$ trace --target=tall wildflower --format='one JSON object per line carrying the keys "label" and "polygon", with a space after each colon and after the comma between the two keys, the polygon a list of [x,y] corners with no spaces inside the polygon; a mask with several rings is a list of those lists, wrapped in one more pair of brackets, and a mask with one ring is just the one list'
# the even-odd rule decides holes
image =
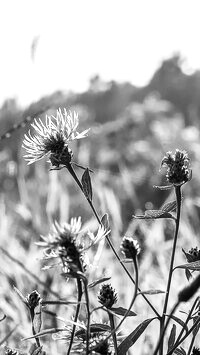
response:
{"label": "tall wildflower", "polygon": [[161,163],[161,167],[163,166],[167,167],[167,170],[166,177],[169,183],[178,186],[182,185],[191,179],[191,172],[189,168],[189,160],[187,152],[183,150],[183,151],[176,149],[174,154],[171,152],[167,152],[165,157],[163,158]]}
{"label": "tall wildflower", "polygon": [[28,152],[24,157],[28,162],[29,165],[39,160],[48,155],[49,156],[49,160],[53,167],[59,168],[60,166],[68,164],[71,162],[73,155],[72,151],[69,146],[69,143],[74,140],[84,138],[87,136],[89,129],[82,131],[84,132],[78,133],[77,129],[79,122],[78,118],[78,114],[75,112],[67,111],[64,107],[64,110],[58,109],[56,116],[46,116],[46,120],[44,125],[41,119],[35,119],[31,126],[35,129],[35,134],[33,134],[29,131],[25,136],[22,147]]}

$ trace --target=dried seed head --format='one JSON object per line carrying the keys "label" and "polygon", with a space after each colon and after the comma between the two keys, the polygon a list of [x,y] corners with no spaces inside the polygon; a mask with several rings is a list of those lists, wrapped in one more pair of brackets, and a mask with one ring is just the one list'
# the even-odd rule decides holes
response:
{"label": "dried seed head", "polygon": [[178,297],[179,302],[187,302],[196,292],[200,286],[200,275],[198,275],[189,285],[179,292]]}
{"label": "dried seed head", "polygon": [[103,284],[100,289],[99,292],[98,299],[101,304],[107,308],[111,308],[117,301],[117,294],[110,284]]}
{"label": "dried seed head", "polygon": [[200,349],[195,347],[193,349],[192,355],[200,355]]}
{"label": "dried seed head", "polygon": [[35,290],[33,291],[26,297],[27,305],[30,309],[35,309],[35,308],[39,303],[41,299],[40,294]]}
{"label": "dried seed head", "polygon": [[141,250],[141,249],[137,240],[136,240],[131,237],[124,236],[120,247],[122,251],[126,258],[131,259],[135,259],[139,254]]}
{"label": "dried seed head", "polygon": [[190,180],[191,174],[191,172],[189,168],[189,160],[188,155],[186,151],[182,151],[178,149],[176,149],[175,154],[172,154],[172,152],[167,152],[165,157],[163,158],[161,163],[161,167],[163,166],[167,167],[167,170],[166,177],[169,183],[178,186],[183,184]]}

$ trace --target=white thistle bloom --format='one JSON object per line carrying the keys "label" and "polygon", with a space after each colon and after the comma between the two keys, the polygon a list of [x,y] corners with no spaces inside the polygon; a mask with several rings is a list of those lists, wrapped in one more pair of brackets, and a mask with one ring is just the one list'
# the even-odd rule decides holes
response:
{"label": "white thistle bloom", "polygon": [[82,131],[84,132],[78,133],[77,129],[79,122],[78,118],[78,114],[75,112],[67,111],[64,107],[64,110],[58,109],[56,116],[46,116],[45,125],[40,118],[35,120],[31,125],[37,133],[32,135],[30,131],[25,136],[22,147],[26,149],[27,153],[24,157],[28,162],[29,165],[41,159],[49,154],[50,156],[50,161],[53,166],[59,167],[60,163],[64,165],[71,162],[72,155],[73,155],[71,150],[68,146],[69,142],[77,139],[81,139],[86,137],[89,129]]}

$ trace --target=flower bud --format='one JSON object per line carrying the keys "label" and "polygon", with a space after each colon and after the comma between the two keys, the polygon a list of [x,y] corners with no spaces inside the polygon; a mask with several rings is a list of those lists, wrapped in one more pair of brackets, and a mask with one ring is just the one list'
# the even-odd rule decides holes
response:
{"label": "flower bud", "polygon": [[140,253],[141,249],[137,240],[132,239],[134,238],[124,236],[120,247],[122,251],[126,258],[131,259],[135,259],[138,254]]}
{"label": "flower bud", "polygon": [[112,288],[110,284],[103,284],[99,292],[98,299],[101,304],[107,308],[111,308],[117,301],[117,294],[113,288]]}

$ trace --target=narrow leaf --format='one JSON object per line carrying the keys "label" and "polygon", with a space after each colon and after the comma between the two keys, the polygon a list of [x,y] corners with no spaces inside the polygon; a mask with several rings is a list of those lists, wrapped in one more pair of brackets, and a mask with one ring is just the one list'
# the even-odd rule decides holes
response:
{"label": "narrow leaf", "polygon": [[176,209],[177,205],[176,201],[174,200],[175,201],[171,201],[169,202],[164,204],[161,208],[162,211],[169,212],[174,211]]}
{"label": "narrow leaf", "polygon": [[[112,307],[110,310],[116,314],[119,315],[124,316],[127,310],[128,309],[121,307],[119,307],[115,308],[117,307]],[[132,311],[129,311],[127,315],[127,317],[134,316],[138,315],[134,312]]]}
{"label": "narrow leaf", "polygon": [[[109,327],[107,324],[95,323],[97,324],[91,324],[90,327],[90,332],[93,333],[100,332],[104,332],[111,331],[110,325]],[[81,329],[77,331],[76,330],[75,336],[80,337],[81,337],[81,338],[86,336],[86,331],[85,329]]]}
{"label": "narrow leaf", "polygon": [[188,328],[184,321],[183,321],[179,318],[176,316],[172,315],[168,315],[166,314],[167,317],[169,317],[174,320],[185,329],[186,332],[188,332]]}
{"label": "narrow leaf", "polygon": [[177,355],[186,355],[186,353],[184,349],[182,348],[178,348],[174,350],[174,353]]}
{"label": "narrow leaf", "polygon": [[[101,223],[103,226],[106,232],[110,231],[110,227],[108,214],[106,212],[101,219]],[[107,236],[108,236],[111,234],[109,233]]]}
{"label": "narrow leaf", "polygon": [[188,281],[190,281],[190,280],[192,276],[192,274],[189,269],[185,269],[185,274]]}
{"label": "narrow leaf", "polygon": [[[193,336],[196,336],[200,328],[200,324],[199,322],[195,328],[194,328],[193,332]],[[193,319],[193,323],[195,323],[200,317],[196,316],[198,317],[194,317]]]}
{"label": "narrow leaf", "polygon": [[35,333],[39,333],[41,328],[42,322],[42,305],[40,300],[39,303],[36,307],[35,306],[34,313],[33,326]]}
{"label": "narrow leaf", "polygon": [[187,269],[191,270],[200,271],[200,260],[198,261],[193,262],[180,265],[175,267],[174,269],[178,268]]}
{"label": "narrow leaf", "polygon": [[76,272],[70,271],[71,272],[61,273],[61,274],[63,277],[70,278],[83,279],[81,280],[87,281],[87,280],[84,274],[80,272]]}
{"label": "narrow leaf", "polygon": [[168,342],[168,348],[167,352],[171,351],[170,350],[173,346],[175,342],[176,334],[176,326],[177,325],[173,324],[170,334]]}
{"label": "narrow leaf", "polygon": [[166,218],[170,218],[175,219],[175,218],[171,213],[163,211],[164,210],[146,210],[144,214],[145,215],[137,215],[135,216],[133,215],[134,218],[139,219],[151,219]]}
{"label": "narrow leaf", "polygon": [[154,185],[153,187],[160,190],[168,190],[174,187],[172,186],[174,185],[160,186]]}
{"label": "narrow leaf", "polygon": [[153,295],[158,294],[165,293],[165,291],[159,290],[150,289],[150,290],[139,292],[137,293],[140,294],[147,295],[145,294],[149,295]]}
{"label": "narrow leaf", "polygon": [[126,354],[126,353],[131,346],[134,345],[134,344],[142,334],[147,327],[151,322],[153,320],[158,318],[156,317],[148,319],[147,319],[144,321],[131,333],[125,339],[118,347],[118,355],[122,355]]}
{"label": "narrow leaf", "polygon": [[88,288],[92,288],[99,284],[109,280],[112,278],[110,277],[104,277],[99,279],[95,281],[94,281],[89,284],[88,283]]}
{"label": "narrow leaf", "polygon": [[83,191],[86,197],[89,201],[92,201],[92,187],[91,180],[89,172],[89,170],[87,167],[82,176],[81,182],[82,182]]}
{"label": "narrow leaf", "polygon": [[23,338],[22,341],[23,341],[35,338],[38,337],[36,338],[50,334],[52,334],[62,331],[66,331],[66,327],[64,328],[52,328],[44,330],[36,334],[26,338]]}

